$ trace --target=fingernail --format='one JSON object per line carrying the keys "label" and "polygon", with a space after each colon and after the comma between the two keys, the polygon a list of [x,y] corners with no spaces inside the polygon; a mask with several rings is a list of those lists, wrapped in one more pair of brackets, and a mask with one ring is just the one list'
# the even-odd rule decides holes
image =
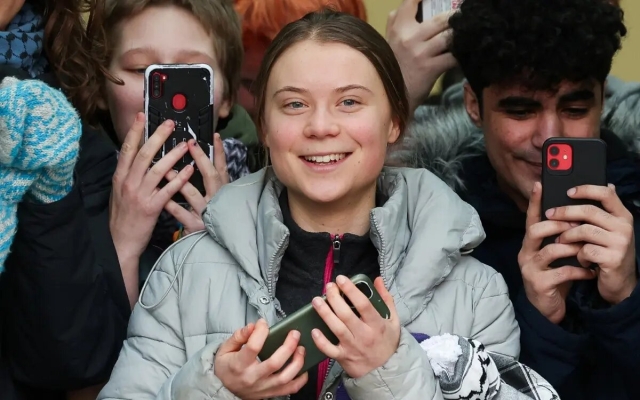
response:
{"label": "fingernail", "polygon": [[576,188],[572,188],[570,189],[569,189],[567,193],[569,196],[573,196],[576,192]]}
{"label": "fingernail", "polygon": [[342,284],[346,283],[347,279],[345,276],[341,275],[339,275],[336,280],[338,284]]}
{"label": "fingernail", "polygon": [[569,224],[573,227],[576,227],[580,225],[580,224],[576,222],[572,222]]}
{"label": "fingernail", "polygon": [[187,143],[185,142],[180,142],[177,147],[180,149],[183,149],[187,147]]}
{"label": "fingernail", "polygon": [[300,355],[304,356],[306,351],[304,347],[303,346],[299,346],[301,347],[298,347],[297,351]]}
{"label": "fingernail", "polygon": [[336,285],[332,282],[330,282],[326,284],[326,288],[327,290],[331,289]]}
{"label": "fingernail", "polygon": [[614,189],[615,189],[615,185],[611,183],[609,183],[608,186],[609,188]]}
{"label": "fingernail", "polygon": [[312,337],[315,338],[319,338],[320,334],[319,330],[317,329],[313,329],[311,333]]}
{"label": "fingernail", "polygon": [[555,209],[553,208],[550,209],[545,212],[546,217],[548,218],[552,217],[555,213]]}
{"label": "fingernail", "polygon": [[173,125],[173,120],[168,119],[163,122],[163,125],[168,127]]}
{"label": "fingernail", "polygon": [[188,142],[191,147],[195,147],[196,145],[196,141],[192,139],[190,140],[188,141],[190,142]]}
{"label": "fingernail", "polygon": [[315,297],[312,301],[312,305],[316,307],[318,307],[322,305],[322,299],[319,297]]}
{"label": "fingernail", "polygon": [[296,330],[292,330],[294,331],[291,331],[291,334],[294,339],[299,339],[300,337],[300,332]]}

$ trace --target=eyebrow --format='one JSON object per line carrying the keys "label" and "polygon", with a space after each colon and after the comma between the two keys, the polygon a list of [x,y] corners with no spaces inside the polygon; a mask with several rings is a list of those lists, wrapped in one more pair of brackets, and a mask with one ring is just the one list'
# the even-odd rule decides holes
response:
{"label": "eyebrow", "polygon": [[[122,54],[121,58],[128,56],[140,54],[145,55],[156,55],[156,51],[152,48],[148,47],[138,47],[129,50]],[[178,54],[178,58],[189,58],[204,57],[210,60],[213,60],[210,56],[200,51],[196,50],[181,50]]]}
{"label": "eyebrow", "polygon": [[[372,93],[372,91],[364,86],[355,84],[345,86],[334,89],[334,92],[339,93],[344,93],[351,90],[363,90]],[[285,92],[289,92],[298,93],[304,94],[309,92],[307,89],[290,86],[286,86],[274,92],[273,97],[274,97],[281,93]]]}
{"label": "eyebrow", "polygon": [[510,96],[500,100],[497,105],[501,108],[526,107],[540,107],[541,103],[533,99],[527,97],[517,96]]}
{"label": "eyebrow", "polygon": [[581,89],[566,94],[561,96],[558,103],[569,103],[582,101],[586,101],[595,99],[595,95],[593,91],[588,89]]}

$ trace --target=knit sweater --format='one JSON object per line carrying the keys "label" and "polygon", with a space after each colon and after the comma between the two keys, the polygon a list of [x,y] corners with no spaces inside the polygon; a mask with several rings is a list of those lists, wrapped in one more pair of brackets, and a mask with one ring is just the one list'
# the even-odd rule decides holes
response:
{"label": "knit sweater", "polygon": [[73,172],[79,149],[79,139],[82,131],[80,120],[75,110],[61,91],[52,88],[38,80],[22,80],[12,77],[5,77],[0,84],[0,273],[11,246],[17,225],[17,206],[23,199],[40,203],[50,203],[61,199],[71,190],[73,183]]}

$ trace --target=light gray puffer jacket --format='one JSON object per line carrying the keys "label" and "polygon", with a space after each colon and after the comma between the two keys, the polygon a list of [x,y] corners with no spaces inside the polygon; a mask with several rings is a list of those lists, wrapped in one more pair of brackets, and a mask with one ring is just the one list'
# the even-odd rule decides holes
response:
{"label": "light gray puffer jacket", "polygon": [[[272,326],[280,319],[279,304],[274,293],[281,258],[288,244],[289,232],[283,223],[278,198],[282,188],[271,169],[265,169],[223,187],[211,201],[204,215],[206,231],[190,235],[172,246],[160,259],[141,296],[142,303],[135,307],[129,326],[128,336],[109,382],[99,395],[99,399],[236,399],[213,373],[213,359],[218,348],[235,330],[262,317]],[[378,188],[388,196],[388,202],[371,211],[371,240],[378,250],[381,275],[394,298],[403,327],[399,348],[384,366],[359,379],[346,377],[338,364],[334,364],[325,383],[325,390],[343,378],[350,397],[355,400],[400,399],[442,399],[442,394],[425,352],[409,332],[433,335],[451,333],[474,339],[484,344],[488,350],[515,357],[519,356],[519,330],[503,277],[467,254],[484,239],[484,232],[475,210],[461,199],[442,181],[426,170],[385,168],[378,180]]]}

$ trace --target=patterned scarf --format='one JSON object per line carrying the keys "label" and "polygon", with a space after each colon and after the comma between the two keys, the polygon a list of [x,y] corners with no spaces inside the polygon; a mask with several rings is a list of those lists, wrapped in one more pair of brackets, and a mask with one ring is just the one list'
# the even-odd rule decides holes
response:
{"label": "patterned scarf", "polygon": [[20,11],[9,24],[6,31],[0,33],[0,65],[7,65],[15,68],[19,68],[29,73],[31,77],[36,77],[44,72],[47,65],[47,61],[43,55],[43,41],[44,33],[43,20],[41,16],[36,14],[32,6],[27,1]]}

